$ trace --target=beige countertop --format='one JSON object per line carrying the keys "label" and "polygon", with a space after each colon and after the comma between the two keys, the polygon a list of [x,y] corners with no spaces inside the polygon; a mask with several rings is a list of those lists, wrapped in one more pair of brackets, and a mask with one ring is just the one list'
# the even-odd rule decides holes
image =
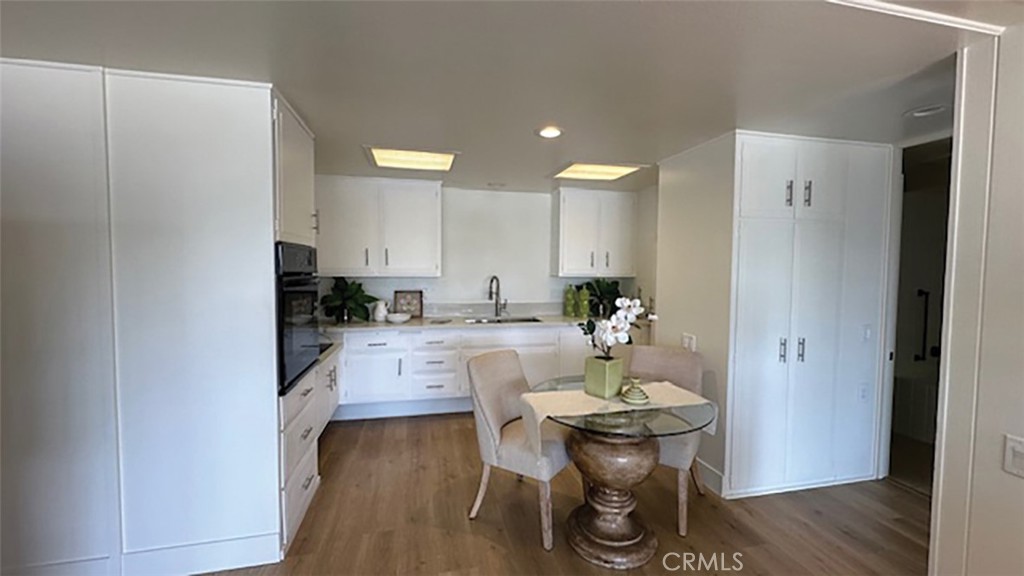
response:
{"label": "beige countertop", "polygon": [[[536,316],[541,322],[493,323],[466,323],[464,317],[439,318],[434,317],[414,318],[402,324],[355,321],[347,324],[334,324],[322,323],[320,327],[321,331],[327,333],[341,333],[365,331],[404,330],[466,329],[552,328],[574,327],[586,319],[561,316]],[[640,319],[636,324],[642,327],[650,322],[646,319]]]}

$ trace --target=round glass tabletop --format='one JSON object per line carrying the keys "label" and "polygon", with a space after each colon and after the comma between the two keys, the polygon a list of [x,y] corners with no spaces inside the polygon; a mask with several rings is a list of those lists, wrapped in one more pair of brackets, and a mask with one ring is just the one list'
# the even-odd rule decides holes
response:
{"label": "round glass tabletop", "polygon": [[[579,416],[548,416],[551,420],[574,429],[599,434],[634,437],[658,437],[678,435],[699,431],[712,423],[718,412],[711,402],[670,408],[662,407],[654,407],[638,409],[622,404],[620,410],[616,411],[617,404],[620,400],[609,400],[608,410]],[[575,375],[556,378],[542,382],[532,387],[531,392],[582,390],[584,386],[584,375]]]}

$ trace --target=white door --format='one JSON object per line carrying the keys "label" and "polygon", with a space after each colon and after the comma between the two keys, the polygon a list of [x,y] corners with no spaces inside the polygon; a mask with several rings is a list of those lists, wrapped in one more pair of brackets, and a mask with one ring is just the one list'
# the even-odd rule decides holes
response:
{"label": "white door", "polygon": [[314,168],[314,140],[287,106],[278,98],[277,115],[277,153],[278,236],[279,240],[312,246],[316,245],[315,219]]}
{"label": "white door", "polygon": [[758,219],[740,221],[737,287],[733,413],[730,417],[732,429],[731,468],[731,490],[740,491],[779,486],[785,481],[788,368],[794,357],[794,345],[790,338],[790,316],[794,222],[790,220]]}
{"label": "white door", "polygon": [[382,241],[382,266],[380,276],[436,277],[441,275],[441,190],[439,182],[420,182],[390,181],[380,186],[381,219],[383,228]]}
{"label": "white door", "polygon": [[320,233],[318,245],[318,271],[321,276],[349,276],[358,277],[375,275],[378,268],[379,241],[378,200],[377,186],[374,182],[363,179],[354,179],[338,176],[316,175],[316,200],[320,223]]}
{"label": "white door", "polygon": [[837,218],[843,216],[844,200],[848,166],[848,146],[840,143],[828,142],[801,142],[799,146],[798,167],[798,188],[795,201],[798,217]]}
{"label": "white door", "polygon": [[793,216],[797,197],[796,183],[797,161],[797,144],[791,140],[776,138],[745,136],[739,138],[740,167],[739,172],[740,202],[740,217],[756,217],[787,218]]}
{"label": "white door", "polygon": [[345,396],[345,403],[357,403],[405,399],[409,392],[405,352],[380,352],[382,353],[351,354],[346,358],[343,373]]}
{"label": "white door", "polygon": [[560,201],[559,213],[560,225],[560,264],[559,276],[580,276],[591,277],[600,275],[597,258],[599,226],[601,213],[599,196],[592,191],[564,189],[559,193]]}
{"label": "white door", "polygon": [[635,276],[634,261],[633,226],[636,202],[635,194],[628,192],[600,192],[601,202],[600,249],[598,253],[598,268],[602,276],[617,277]]}
{"label": "white door", "polygon": [[790,366],[789,415],[786,483],[797,484],[829,480],[834,474],[832,449],[839,312],[842,290],[843,224],[824,220],[799,220],[796,225],[793,280],[792,349]]}

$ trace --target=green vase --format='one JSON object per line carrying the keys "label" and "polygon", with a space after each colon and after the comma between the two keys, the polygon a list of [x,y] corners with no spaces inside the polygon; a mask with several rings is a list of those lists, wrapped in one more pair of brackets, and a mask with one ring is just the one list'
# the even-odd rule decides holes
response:
{"label": "green vase", "polygon": [[585,362],[585,368],[584,389],[587,394],[605,399],[617,396],[621,392],[624,364],[623,359],[619,358],[606,359],[597,357],[586,357]]}

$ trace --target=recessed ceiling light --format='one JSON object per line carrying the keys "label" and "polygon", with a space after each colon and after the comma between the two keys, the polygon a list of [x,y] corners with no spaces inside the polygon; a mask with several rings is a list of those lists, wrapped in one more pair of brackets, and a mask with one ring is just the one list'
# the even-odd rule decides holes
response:
{"label": "recessed ceiling light", "polygon": [[539,136],[546,139],[553,139],[558,137],[562,134],[562,130],[558,126],[550,125],[551,126],[546,126],[538,130],[536,133]]}
{"label": "recessed ceiling light", "polygon": [[412,150],[408,150],[372,147],[367,147],[371,159],[376,166],[382,168],[391,168],[428,171],[449,171],[453,163],[456,153],[447,152],[443,153]]}
{"label": "recessed ceiling light", "polygon": [[593,180],[599,180],[608,181],[615,180],[632,173],[643,167],[638,165],[617,165],[599,164],[575,163],[554,176],[555,178],[566,179]]}
{"label": "recessed ceiling light", "polygon": [[948,108],[942,104],[932,104],[912,109],[904,113],[904,116],[910,116],[916,118],[922,118],[932,116],[941,113]]}

